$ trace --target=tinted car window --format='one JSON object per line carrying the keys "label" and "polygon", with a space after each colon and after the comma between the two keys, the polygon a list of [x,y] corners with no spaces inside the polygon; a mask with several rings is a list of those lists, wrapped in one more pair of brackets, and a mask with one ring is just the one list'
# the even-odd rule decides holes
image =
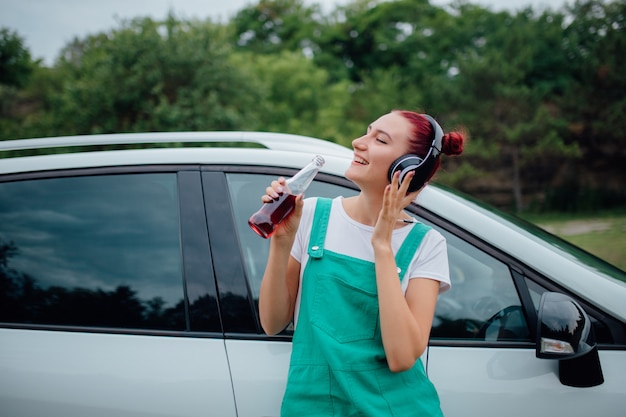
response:
{"label": "tinted car window", "polygon": [[520,300],[509,269],[505,264],[447,231],[439,229],[447,240],[452,289],[440,296],[436,308],[431,336],[435,339],[475,339],[493,341],[501,340],[520,341],[530,341],[530,333],[522,309]]}
{"label": "tinted car window", "polygon": [[0,183],[0,322],[150,329],[184,330],[186,326],[184,309],[176,174],[140,174],[136,175],[112,175],[30,180]]}

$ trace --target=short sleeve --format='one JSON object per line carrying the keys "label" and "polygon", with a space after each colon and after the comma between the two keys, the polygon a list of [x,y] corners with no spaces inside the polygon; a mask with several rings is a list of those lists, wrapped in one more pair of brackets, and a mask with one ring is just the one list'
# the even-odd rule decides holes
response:
{"label": "short sleeve", "polygon": [[291,251],[291,256],[302,265],[308,246],[313,219],[313,218],[317,201],[317,197],[304,199],[304,205],[301,219]]}
{"label": "short sleeve", "polygon": [[[425,236],[410,265],[407,275],[409,279],[420,278],[429,278],[440,282],[440,293],[448,291],[451,287],[446,239],[438,231],[431,229]],[[405,290],[408,285],[408,279],[403,280],[403,289]]]}

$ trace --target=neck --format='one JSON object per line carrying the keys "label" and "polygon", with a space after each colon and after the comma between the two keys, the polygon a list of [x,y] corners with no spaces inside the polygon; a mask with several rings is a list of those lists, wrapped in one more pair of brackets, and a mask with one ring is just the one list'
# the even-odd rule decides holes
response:
{"label": "neck", "polygon": [[382,194],[377,194],[375,195],[366,193],[362,191],[360,194],[352,199],[347,200],[344,205],[344,209],[349,216],[354,220],[362,224],[370,226],[374,226],[377,222],[380,211],[382,207]]}

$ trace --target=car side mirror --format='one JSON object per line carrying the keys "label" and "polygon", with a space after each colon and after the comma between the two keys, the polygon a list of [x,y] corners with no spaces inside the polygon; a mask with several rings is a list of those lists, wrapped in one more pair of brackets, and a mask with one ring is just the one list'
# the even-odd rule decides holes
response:
{"label": "car side mirror", "polygon": [[543,359],[559,359],[559,380],[565,385],[577,387],[590,387],[602,384],[604,380],[599,357],[592,324],[590,318],[578,303],[568,296],[553,292],[547,292],[542,295],[539,306],[538,316],[536,356]]}

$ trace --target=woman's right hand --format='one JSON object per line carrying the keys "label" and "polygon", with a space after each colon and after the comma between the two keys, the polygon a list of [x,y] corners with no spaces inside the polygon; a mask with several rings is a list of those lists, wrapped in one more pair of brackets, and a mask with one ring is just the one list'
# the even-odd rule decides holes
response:
{"label": "woman's right hand", "polygon": [[[298,228],[302,214],[303,202],[303,194],[296,196],[294,212],[290,216],[277,226],[273,236],[279,238],[284,236],[293,238]],[[284,177],[280,177],[276,180],[272,181],[271,185],[266,188],[266,194],[262,196],[262,203],[269,203],[278,199],[285,191],[287,187],[286,184],[286,180]]]}

